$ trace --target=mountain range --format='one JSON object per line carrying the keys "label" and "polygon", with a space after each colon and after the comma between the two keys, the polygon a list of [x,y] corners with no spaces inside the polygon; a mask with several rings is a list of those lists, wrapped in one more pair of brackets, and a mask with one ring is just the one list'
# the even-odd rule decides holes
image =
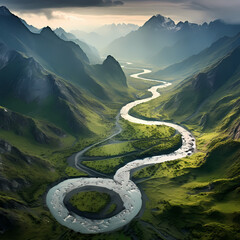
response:
{"label": "mountain range", "polygon": [[131,61],[146,62],[162,68],[181,61],[193,55],[198,53],[208,47],[220,38],[226,36],[232,37],[240,31],[240,25],[228,24],[220,20],[218,20],[200,25],[187,22],[189,21],[176,23],[172,20],[161,15],[156,15],[151,18],[141,27],[136,31],[130,33],[126,36],[115,40],[106,48],[106,52],[114,55],[121,59],[127,59]]}
{"label": "mountain range", "polygon": [[[91,64],[96,64],[101,62],[101,60],[97,49],[80,40],[74,35],[65,31],[63,28],[60,27],[56,29],[55,28],[54,32],[56,35],[65,41],[70,41],[74,42],[78,45],[79,45],[81,49],[85,52]],[[39,29],[33,26],[28,24],[25,20],[21,19],[22,23],[33,33],[40,34],[42,30],[43,29]]]}

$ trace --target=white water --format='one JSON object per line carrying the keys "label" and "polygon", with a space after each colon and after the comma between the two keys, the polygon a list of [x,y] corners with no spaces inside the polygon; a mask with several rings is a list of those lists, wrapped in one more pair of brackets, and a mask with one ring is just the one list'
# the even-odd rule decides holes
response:
{"label": "white water", "polygon": [[[182,136],[182,147],[170,154],[145,158],[133,161],[127,164],[118,170],[112,179],[100,178],[81,178],[69,179],[62,182],[50,189],[47,195],[47,205],[52,214],[59,223],[77,232],[88,234],[93,234],[112,231],[122,227],[131,221],[139,212],[142,206],[142,197],[140,191],[134,182],[130,180],[132,170],[142,167],[159,163],[176,160],[192,154],[196,149],[195,140],[189,131],[178,125],[160,121],[150,121],[139,119],[129,115],[129,111],[135,106],[145,102],[147,102],[160,96],[160,94],[157,90],[171,85],[171,83],[140,77],[143,74],[149,73],[152,71],[143,68],[143,72],[130,76],[142,80],[160,82],[162,85],[151,87],[148,91],[152,92],[152,97],[132,102],[123,107],[120,112],[121,117],[133,123],[149,125],[163,125],[171,127],[177,130]],[[100,188],[106,188],[115,192],[120,196],[124,204],[124,210],[112,217],[100,220],[96,220],[88,219],[72,213],[70,215],[63,202],[66,195],[75,189],[79,189],[87,186],[96,187],[96,191]]]}

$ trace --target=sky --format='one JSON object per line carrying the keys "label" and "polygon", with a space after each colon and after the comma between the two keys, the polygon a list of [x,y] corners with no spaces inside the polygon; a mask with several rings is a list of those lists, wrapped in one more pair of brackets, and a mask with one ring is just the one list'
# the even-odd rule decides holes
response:
{"label": "sky", "polygon": [[3,5],[7,7],[14,13],[36,27],[41,28],[45,26],[49,26],[52,28],[62,27],[69,31],[74,30],[92,31],[101,25],[115,23],[131,23],[139,25],[143,25],[152,15],[159,14],[172,18],[175,22],[189,20],[187,21],[198,23],[209,22],[216,19],[221,19],[227,22],[236,23],[240,23],[240,0],[0,0],[0,5]]}

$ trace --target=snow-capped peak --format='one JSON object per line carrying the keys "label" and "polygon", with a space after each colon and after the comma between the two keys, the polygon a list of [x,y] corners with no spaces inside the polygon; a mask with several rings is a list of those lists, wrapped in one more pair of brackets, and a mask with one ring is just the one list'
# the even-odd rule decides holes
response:
{"label": "snow-capped peak", "polygon": [[155,15],[147,21],[144,25],[145,26],[153,28],[157,30],[158,29],[175,30],[176,30],[176,26],[174,21],[170,18],[165,17],[159,14],[158,14],[156,15]]}

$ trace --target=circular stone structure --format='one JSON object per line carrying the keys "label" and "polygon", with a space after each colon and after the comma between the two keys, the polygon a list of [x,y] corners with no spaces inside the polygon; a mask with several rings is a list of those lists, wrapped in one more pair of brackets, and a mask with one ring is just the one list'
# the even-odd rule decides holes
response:
{"label": "circular stone structure", "polygon": [[[136,118],[130,115],[129,112],[132,108],[138,105],[152,100],[160,96],[159,89],[166,88],[172,84],[162,81],[140,77],[143,74],[149,73],[152,71],[145,69],[139,73],[130,76],[145,81],[160,82],[161,85],[151,87],[148,91],[152,93],[151,97],[129,103],[120,110],[120,116],[127,121],[138,124],[153,125],[163,125],[171,127],[177,130],[182,135],[182,146],[177,150],[172,153],[158,156],[149,157],[133,161],[118,169],[113,178],[114,179],[104,178],[76,178],[66,180],[51,188],[47,194],[46,200],[48,208],[57,221],[61,224],[77,232],[80,232],[86,234],[94,234],[113,231],[122,227],[130,222],[139,212],[142,206],[142,196],[140,190],[132,180],[131,182],[131,172],[140,168],[164,162],[171,161],[192,155],[196,149],[195,139],[189,131],[182,127],[176,124],[160,121],[149,121]],[[72,190],[80,189],[87,186],[94,187],[95,192],[102,188],[106,188],[118,194],[122,201],[124,209],[115,215],[111,217],[99,220],[90,219],[82,216],[80,216],[73,212],[69,212],[64,203],[64,199]]]}

